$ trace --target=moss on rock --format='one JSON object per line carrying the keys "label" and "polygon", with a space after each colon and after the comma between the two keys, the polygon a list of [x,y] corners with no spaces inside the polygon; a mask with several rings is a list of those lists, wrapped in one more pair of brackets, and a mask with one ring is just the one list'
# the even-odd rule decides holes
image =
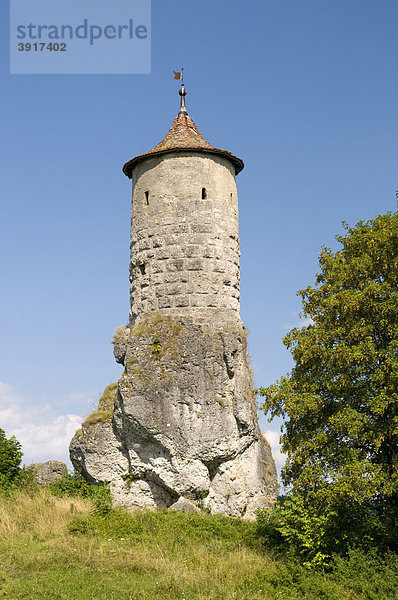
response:
{"label": "moss on rock", "polygon": [[92,412],[86,419],[82,425],[83,428],[86,428],[90,426],[99,422],[110,421],[112,418],[113,411],[108,411],[99,410]]}
{"label": "moss on rock", "polygon": [[182,331],[182,324],[169,316],[164,316],[157,313],[153,313],[136,326],[131,332],[131,337],[143,338],[147,338],[150,343],[150,353],[152,357],[159,357],[162,355],[168,354],[175,360],[179,358],[178,348]]}
{"label": "moss on rock", "polygon": [[118,383],[112,383],[106,387],[102,395],[99,400],[98,409],[92,412],[85,420],[82,425],[83,428],[94,424],[100,422],[106,421],[110,421],[112,418],[115,400],[118,388]]}
{"label": "moss on rock", "polygon": [[112,411],[113,413],[114,403],[118,387],[118,382],[110,384],[106,387],[102,395],[99,400],[98,409],[100,411]]}

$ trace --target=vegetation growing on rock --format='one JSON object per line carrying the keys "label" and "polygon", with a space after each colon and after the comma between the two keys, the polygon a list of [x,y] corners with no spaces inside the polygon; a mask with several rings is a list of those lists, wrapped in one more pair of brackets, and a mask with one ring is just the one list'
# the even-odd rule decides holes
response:
{"label": "vegetation growing on rock", "polygon": [[[82,428],[86,428],[96,423],[106,421],[110,421],[112,417],[114,406],[115,399],[118,387],[118,383],[112,383],[106,387],[102,395],[99,400],[98,409],[92,412],[85,420],[82,425]],[[80,435],[81,429],[79,429],[75,435]]]}
{"label": "vegetation growing on rock", "polygon": [[82,428],[86,428],[97,423],[111,420],[113,412],[112,411],[108,411],[96,410],[91,413],[85,420],[82,425]]}
{"label": "vegetation growing on rock", "polygon": [[129,331],[127,326],[119,326],[115,328],[114,334],[112,339],[112,343],[115,343],[123,339],[128,336]]}
{"label": "vegetation growing on rock", "polygon": [[117,392],[118,386],[118,382],[110,384],[106,387],[102,395],[99,400],[98,409],[100,411],[113,411],[115,398]]}
{"label": "vegetation growing on rock", "polygon": [[163,354],[168,354],[171,358],[178,359],[179,355],[178,348],[182,329],[182,325],[175,319],[169,316],[164,316],[156,312],[153,313],[132,329],[130,336],[139,338],[146,337],[150,345],[150,352],[153,357]]}

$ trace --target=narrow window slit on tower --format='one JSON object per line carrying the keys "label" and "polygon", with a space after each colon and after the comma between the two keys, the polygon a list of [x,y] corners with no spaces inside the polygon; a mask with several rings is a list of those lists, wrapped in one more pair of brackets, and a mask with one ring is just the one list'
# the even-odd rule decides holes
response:
{"label": "narrow window slit on tower", "polygon": [[140,271],[142,275],[145,275],[145,264],[140,264],[139,267]]}
{"label": "narrow window slit on tower", "polygon": [[207,197],[207,193],[206,188],[202,188],[202,199],[206,199]]}
{"label": "narrow window slit on tower", "polygon": [[233,195],[231,192],[230,197],[231,201],[233,199]]}
{"label": "narrow window slit on tower", "polygon": [[146,205],[149,205],[149,191],[145,191],[145,197]]}

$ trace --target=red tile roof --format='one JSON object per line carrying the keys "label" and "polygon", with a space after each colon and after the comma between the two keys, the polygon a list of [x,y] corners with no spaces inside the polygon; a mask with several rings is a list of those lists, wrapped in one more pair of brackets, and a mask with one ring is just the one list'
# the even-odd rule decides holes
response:
{"label": "red tile roof", "polygon": [[123,167],[123,171],[130,179],[132,176],[132,171],[134,167],[138,162],[150,157],[172,152],[202,151],[206,153],[222,155],[229,159],[233,163],[236,175],[243,169],[244,165],[243,161],[226,150],[219,149],[214,147],[204,139],[190,116],[186,113],[180,112],[175,119],[166,137],[154,148],[148,152],[137,156],[126,163]]}

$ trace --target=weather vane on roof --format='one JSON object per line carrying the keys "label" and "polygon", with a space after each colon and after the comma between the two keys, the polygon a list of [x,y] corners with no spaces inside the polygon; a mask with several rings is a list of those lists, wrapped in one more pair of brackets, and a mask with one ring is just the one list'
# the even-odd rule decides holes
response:
{"label": "weather vane on roof", "polygon": [[184,86],[183,76],[183,72],[184,70],[182,67],[180,72],[177,72],[173,71],[174,73],[174,79],[181,80],[181,85]]}
{"label": "weather vane on roof", "polygon": [[183,72],[184,69],[182,67],[180,72],[173,71],[174,73],[174,79],[182,80],[181,81],[181,87],[179,91],[179,94],[181,98],[180,105],[180,111],[178,112],[182,113],[187,114],[186,104],[185,101],[185,97],[187,93],[185,87],[184,88]]}

